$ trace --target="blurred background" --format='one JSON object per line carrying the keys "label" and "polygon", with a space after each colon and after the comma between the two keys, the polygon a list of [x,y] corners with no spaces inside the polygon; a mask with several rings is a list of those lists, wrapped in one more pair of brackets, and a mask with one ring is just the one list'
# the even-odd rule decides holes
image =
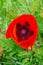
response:
{"label": "blurred background", "polygon": [[[0,65],[43,65],[43,0],[0,0]],[[6,31],[8,26],[11,21],[20,15],[22,15],[23,14],[33,14],[36,18],[38,26],[38,36],[34,46],[33,46],[32,50],[29,49],[27,53],[25,50],[26,49],[23,49],[16,45],[16,43],[11,39],[6,39],[5,36]]]}

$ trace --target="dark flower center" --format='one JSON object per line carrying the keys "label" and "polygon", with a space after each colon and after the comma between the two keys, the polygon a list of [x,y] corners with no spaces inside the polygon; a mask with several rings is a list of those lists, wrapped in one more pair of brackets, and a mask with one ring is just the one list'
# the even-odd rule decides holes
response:
{"label": "dark flower center", "polygon": [[22,35],[26,34],[26,30],[24,29],[22,29],[21,32],[21,34],[24,34]]}
{"label": "dark flower center", "polygon": [[22,25],[18,23],[16,27],[16,33],[18,36],[20,42],[20,39],[27,39],[28,37],[33,35],[34,33],[34,32],[30,30],[28,23],[25,23],[25,25]]}

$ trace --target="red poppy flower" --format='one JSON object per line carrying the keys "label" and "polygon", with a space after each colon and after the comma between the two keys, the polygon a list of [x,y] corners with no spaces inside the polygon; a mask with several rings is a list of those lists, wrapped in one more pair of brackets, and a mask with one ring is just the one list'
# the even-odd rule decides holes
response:
{"label": "red poppy flower", "polygon": [[7,30],[6,34],[6,38],[11,38],[20,46],[25,49],[26,49],[27,52],[29,47],[32,48],[32,46],[33,46],[35,41],[38,34],[38,28],[35,17],[33,15],[29,14],[25,14],[23,15],[22,15],[13,20],[10,24]]}

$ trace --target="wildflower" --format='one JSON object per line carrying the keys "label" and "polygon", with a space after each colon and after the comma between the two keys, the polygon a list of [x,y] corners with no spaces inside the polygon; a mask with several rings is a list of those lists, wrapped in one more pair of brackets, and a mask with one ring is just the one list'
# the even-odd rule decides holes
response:
{"label": "wildflower", "polygon": [[27,52],[28,50],[28,48],[32,48],[32,46],[33,46],[35,41],[38,34],[38,28],[35,17],[33,15],[29,14],[26,14],[22,15],[13,20],[8,27],[6,34],[6,38],[11,38],[20,46],[25,49],[26,49]]}

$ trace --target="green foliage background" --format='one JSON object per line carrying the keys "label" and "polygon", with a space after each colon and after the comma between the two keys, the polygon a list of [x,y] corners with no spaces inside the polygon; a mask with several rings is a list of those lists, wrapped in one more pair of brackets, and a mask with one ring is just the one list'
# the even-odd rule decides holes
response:
{"label": "green foliage background", "polygon": [[[43,65],[43,0],[0,0],[0,65]],[[5,36],[6,30],[9,24],[12,20],[22,14],[33,14],[36,18],[38,26],[38,35],[37,39],[35,43],[35,47],[34,45],[31,52],[31,50],[27,50],[29,51],[27,52],[23,49],[16,45],[16,43],[11,39],[6,39]]]}

